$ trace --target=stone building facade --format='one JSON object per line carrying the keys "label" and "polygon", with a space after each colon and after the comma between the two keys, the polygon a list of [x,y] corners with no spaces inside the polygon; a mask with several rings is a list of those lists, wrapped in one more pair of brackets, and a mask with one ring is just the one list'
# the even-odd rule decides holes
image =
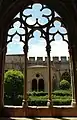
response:
{"label": "stone building facade", "polygon": [[[48,90],[48,69],[47,62],[47,58],[46,56],[44,61],[43,58],[44,57],[37,57],[36,61],[35,58],[36,57],[29,57],[27,67],[27,91],[32,91],[34,90],[39,91],[43,91],[47,92]],[[53,57],[53,58],[51,62],[51,77],[52,83],[51,83],[53,87],[52,88],[54,89],[59,87],[59,83],[61,75],[65,72],[68,72],[69,74],[70,70],[69,61],[68,59],[70,58],[66,59],[68,58],[64,56],[62,56],[59,61],[59,57]],[[6,55],[5,64],[5,71],[12,69],[19,70],[23,72],[24,74],[24,54],[20,54],[22,55]]]}

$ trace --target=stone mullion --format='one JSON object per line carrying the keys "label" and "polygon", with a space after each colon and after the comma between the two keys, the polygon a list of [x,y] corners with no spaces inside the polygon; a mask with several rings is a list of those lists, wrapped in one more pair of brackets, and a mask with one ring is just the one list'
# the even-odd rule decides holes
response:
{"label": "stone mullion", "polygon": [[[73,63],[72,63],[72,60],[70,61],[70,67],[72,68],[70,69],[71,70],[72,103],[71,104],[72,106],[75,106],[76,102],[75,102],[74,73],[73,73]],[[70,58],[71,59],[71,58]]]}
{"label": "stone mullion", "polygon": [[1,53],[0,56],[0,107],[2,108],[4,106],[4,102],[3,89],[3,53]]}
{"label": "stone mullion", "polygon": [[70,70],[71,79],[71,83],[72,95],[72,100],[71,105],[74,106],[76,105],[75,97],[75,93],[74,82],[74,73],[73,68],[72,55],[72,50],[70,45],[69,49],[69,53],[70,57],[69,58]]}
{"label": "stone mullion", "polygon": [[24,68],[24,87],[23,100],[23,104],[22,102],[23,106],[23,107],[27,107],[28,106],[27,99],[28,99],[27,92],[27,58],[28,46],[26,45],[24,45],[24,54],[25,54],[24,58],[25,56],[24,61],[25,62],[24,65],[25,63]]}
{"label": "stone mullion", "polygon": [[0,107],[3,108],[4,106],[4,79],[5,65],[5,59],[6,51],[6,47],[2,50],[1,48],[0,55]]}
{"label": "stone mullion", "polygon": [[6,36],[4,35],[3,37],[3,28],[1,28],[0,35],[0,42],[1,40],[0,49],[0,114],[1,116],[1,111],[4,106],[4,79],[5,65],[5,57],[7,50],[5,44],[6,43],[2,41],[4,41]]}
{"label": "stone mullion", "polygon": [[74,84],[73,87],[74,85],[75,94],[75,98],[76,104],[75,105],[77,108],[77,49],[75,45],[73,45],[72,48],[72,55],[73,65],[74,77]]}
{"label": "stone mullion", "polygon": [[47,60],[48,64],[47,62],[48,66],[48,100],[47,105],[48,107],[52,107],[52,88],[51,75],[51,62],[50,55],[51,47],[49,43],[46,47],[47,55],[48,62]]}

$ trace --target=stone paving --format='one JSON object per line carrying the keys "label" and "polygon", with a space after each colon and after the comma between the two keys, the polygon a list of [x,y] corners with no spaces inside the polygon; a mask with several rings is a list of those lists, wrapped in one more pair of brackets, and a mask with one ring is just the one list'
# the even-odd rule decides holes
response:
{"label": "stone paving", "polygon": [[35,118],[37,117],[33,118],[15,118],[11,117],[13,118],[0,118],[0,120],[77,120],[77,117],[68,117],[56,118],[47,118],[49,117],[43,118],[44,117],[40,118],[42,117]]}

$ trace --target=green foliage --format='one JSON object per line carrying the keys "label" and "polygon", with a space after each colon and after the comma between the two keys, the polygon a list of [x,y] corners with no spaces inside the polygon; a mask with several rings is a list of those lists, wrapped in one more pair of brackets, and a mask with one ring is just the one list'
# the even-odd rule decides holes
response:
{"label": "green foliage", "polygon": [[[48,96],[39,96],[41,97],[36,96],[32,97],[34,96],[30,96],[28,100],[28,105],[33,106],[33,105],[36,106],[47,106],[47,104],[48,98],[47,100]],[[68,96],[68,99],[67,96],[61,96],[63,97],[59,96],[53,96],[52,103],[53,101],[53,105],[70,105],[71,103],[71,99],[72,101],[71,96]]]}
{"label": "green foliage", "polygon": [[[55,91],[54,91],[52,95],[52,99],[53,105],[70,105],[71,104],[72,96],[71,98],[72,95],[70,90],[57,90]],[[30,94],[28,92],[29,97],[28,95],[28,105],[33,106],[47,106],[48,97],[48,93],[47,95],[39,96],[40,93],[43,93],[41,92],[32,92],[35,94],[31,94],[31,91]],[[12,102],[9,97],[9,101],[7,98],[6,101],[8,105],[9,105],[13,104],[11,105],[21,105],[22,100],[23,96],[22,95],[18,95],[18,96],[15,101],[15,103],[12,99]]]}
{"label": "green foliage", "polygon": [[[44,100],[40,99],[42,100],[36,99],[38,100],[30,100],[28,101],[28,105],[33,106],[47,106],[47,100]],[[54,99],[52,100],[53,104],[54,105],[70,105],[71,103],[71,99]]]}
{"label": "green foliage", "polygon": [[[53,92],[52,95],[52,99],[53,105],[70,105],[71,104],[72,96],[71,98],[72,94],[71,90],[57,90]],[[37,106],[47,106],[48,94],[49,93],[44,92],[46,93],[42,92],[32,92],[35,94],[31,94],[31,91],[30,94],[28,92],[29,97],[28,101],[28,105],[34,106],[32,105]],[[43,96],[40,94],[43,93]],[[40,95],[41,95],[41,96],[40,97]],[[68,96],[68,97],[67,98],[67,96]]]}
{"label": "green foliage", "polygon": [[36,99],[38,100],[30,100],[28,101],[28,105],[33,106],[46,106],[47,104],[47,100],[44,100],[40,99],[42,100]]}
{"label": "green foliage", "polygon": [[55,90],[53,93],[53,95],[60,96],[60,97],[63,96],[72,96],[72,94],[71,90]]}
{"label": "green foliage", "polygon": [[68,98],[64,99],[53,99],[52,101],[54,106],[55,105],[71,105],[71,99],[66,99]]}
{"label": "green foliage", "polygon": [[[6,72],[5,75],[4,87],[5,89],[4,88],[5,92],[5,104],[12,105],[21,105],[23,97],[23,74],[19,71],[14,70],[10,70]],[[55,90],[57,91],[55,91],[52,93],[52,97],[53,105],[70,105],[71,103],[71,97],[72,95],[71,90]],[[48,97],[48,93],[46,92],[40,91],[42,92],[38,92],[32,91],[34,92],[28,92],[28,105],[35,106],[47,106]],[[68,85],[67,84],[69,83],[69,85],[68,86],[70,86],[70,84],[69,82],[65,80],[63,80],[60,82],[62,87],[62,84],[64,89],[66,88],[70,88],[66,86]],[[63,85],[62,82],[65,84]],[[63,86],[66,85],[64,86],[66,87]]]}
{"label": "green foliage", "polygon": [[69,81],[67,82],[71,83],[71,78],[69,73],[68,72],[64,72],[61,77],[61,80],[64,80],[62,79]]}
{"label": "green foliage", "polygon": [[23,93],[23,75],[20,71],[14,70],[10,70],[6,72],[4,78],[4,86],[5,100],[5,105],[8,101],[8,103],[15,104],[17,103],[19,99],[19,95],[22,95]]}
{"label": "green foliage", "polygon": [[41,92],[31,91],[33,92],[28,92],[28,95],[31,96],[44,96],[49,94],[47,92],[39,91]]}
{"label": "green foliage", "polygon": [[[72,94],[71,90],[63,90],[59,89],[59,90],[52,91],[54,92],[51,94],[58,96],[71,96]],[[38,92],[32,91],[34,92],[28,92],[28,96],[47,96],[48,94],[49,93],[45,92],[40,91],[42,92]]]}
{"label": "green foliage", "polygon": [[65,90],[69,89],[70,87],[70,83],[66,80],[62,80],[60,83],[60,89]]}

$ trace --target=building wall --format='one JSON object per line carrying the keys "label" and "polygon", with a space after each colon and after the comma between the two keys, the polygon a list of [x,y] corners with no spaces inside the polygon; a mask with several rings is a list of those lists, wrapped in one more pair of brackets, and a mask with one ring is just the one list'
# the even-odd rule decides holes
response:
{"label": "building wall", "polygon": [[[28,91],[32,91],[32,80],[35,79],[37,80],[37,91],[39,91],[38,89],[38,85],[39,79],[43,79],[44,81],[44,90],[45,92],[48,91],[48,73],[47,62],[47,58],[45,58],[44,62],[42,57],[37,57],[37,60],[35,60],[35,57],[31,57],[28,59],[27,74],[27,78],[28,82],[27,85],[28,85],[27,89]],[[53,57],[53,60],[51,62],[51,78],[53,86],[52,90],[53,89],[55,84],[56,87],[59,87],[59,83],[60,77],[62,74],[63,73],[66,71],[69,72],[69,61],[65,58],[67,57],[61,57],[61,60],[59,60],[59,57]],[[5,71],[12,69],[20,70],[20,71],[24,72],[24,55],[22,54],[20,55],[6,55],[5,66]],[[36,73],[37,74],[41,75],[38,77],[36,77]]]}

